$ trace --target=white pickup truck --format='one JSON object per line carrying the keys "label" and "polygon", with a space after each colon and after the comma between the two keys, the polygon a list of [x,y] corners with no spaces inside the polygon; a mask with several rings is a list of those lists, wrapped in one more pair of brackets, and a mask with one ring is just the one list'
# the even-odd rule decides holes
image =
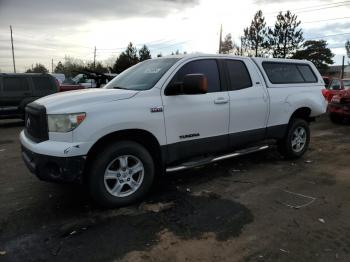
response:
{"label": "white pickup truck", "polygon": [[226,55],[204,55],[173,56],[148,60],[133,66],[118,76],[102,89],[81,90],[51,95],[29,104],[26,109],[25,129],[20,135],[23,158],[28,168],[42,180],[57,182],[86,182],[92,197],[100,205],[110,207],[125,205],[140,199],[148,192],[156,177],[166,172],[173,172],[265,149],[269,147],[272,140],[276,142],[281,153],[287,158],[296,158],[302,156],[308,148],[310,137],[309,122],[326,111],[326,105],[320,89],[325,88],[322,78],[313,64],[307,61],[238,57]]}

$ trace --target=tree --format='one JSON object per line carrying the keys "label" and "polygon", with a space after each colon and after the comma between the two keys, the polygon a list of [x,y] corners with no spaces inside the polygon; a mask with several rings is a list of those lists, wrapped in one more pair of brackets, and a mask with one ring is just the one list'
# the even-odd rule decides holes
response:
{"label": "tree", "polygon": [[224,39],[221,43],[221,49],[219,53],[227,54],[231,53],[230,52],[233,48],[233,43],[231,34],[227,34]]}
{"label": "tree", "polygon": [[231,34],[227,34],[224,39],[225,40],[221,42],[221,48],[220,53],[225,54],[237,54],[238,47],[237,46],[232,39],[232,35]]}
{"label": "tree", "polygon": [[92,62],[90,63],[88,63],[86,67],[83,68],[88,71],[93,71],[99,73],[108,73],[109,71],[108,67],[103,65],[101,62],[96,62],[94,67],[94,63]]}
{"label": "tree", "polygon": [[139,59],[137,55],[137,50],[133,45],[130,41],[125,51],[121,53],[113,66],[113,72],[120,73],[139,62]]}
{"label": "tree", "polygon": [[350,40],[347,40],[346,44],[345,42],[345,47],[348,58],[350,58]]}
{"label": "tree", "polygon": [[26,70],[25,74],[26,73],[46,73],[50,72],[46,69],[46,67],[40,63],[36,63],[34,67],[30,69]]}
{"label": "tree", "polygon": [[273,50],[273,57],[280,58],[287,58],[292,56],[295,51],[299,48],[303,40],[303,34],[302,29],[298,28],[301,22],[300,20],[298,21],[297,15],[293,14],[288,10],[284,15],[281,11],[277,16],[277,20],[275,23],[274,29],[269,30],[269,45]]}
{"label": "tree", "polygon": [[151,56],[151,55],[150,51],[146,45],[142,45],[144,46],[139,50],[139,60],[142,61],[153,58]]}
{"label": "tree", "polygon": [[244,29],[244,35],[243,40],[245,47],[246,48],[254,51],[255,57],[262,56],[262,53],[264,53],[268,45],[268,36],[267,38],[268,30],[266,26],[265,18],[261,10],[259,10],[255,14],[250,26]]}
{"label": "tree", "polygon": [[59,61],[54,70],[54,73],[64,73],[64,69],[65,70],[63,65],[61,61]]}
{"label": "tree", "polygon": [[162,53],[160,53],[156,55],[158,56],[156,57],[162,57],[163,56]]}
{"label": "tree", "polygon": [[328,64],[332,64],[335,62],[331,59],[335,56],[327,46],[327,42],[324,40],[320,40],[318,41],[314,40],[310,40],[304,42],[301,50],[296,51],[292,58],[297,59],[305,59],[310,61],[313,62],[317,69],[322,73],[326,71],[329,67]]}

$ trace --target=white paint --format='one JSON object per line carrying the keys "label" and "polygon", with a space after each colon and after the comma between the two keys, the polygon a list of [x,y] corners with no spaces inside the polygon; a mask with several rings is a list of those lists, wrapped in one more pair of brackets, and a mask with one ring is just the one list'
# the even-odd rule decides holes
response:
{"label": "white paint", "polygon": [[[49,114],[86,112],[86,118],[78,128],[71,132],[65,133],[49,133],[49,140],[38,144],[31,141],[22,132],[20,136],[21,143],[30,150],[40,154],[65,157],[81,155],[86,155],[91,147],[102,137],[116,131],[131,129],[139,129],[147,131],[155,136],[160,145],[172,144],[180,141],[180,135],[199,133],[201,138],[211,137],[283,124],[287,124],[293,112],[300,107],[309,107],[312,111],[311,115],[316,116],[324,113],[327,108],[321,93],[323,83],[322,78],[311,63],[319,82],[314,84],[274,85],[263,80],[267,78],[260,63],[267,59],[255,59],[259,67],[249,58],[236,57],[225,55],[190,55],[184,57],[169,69],[152,89],[143,91],[136,91],[109,89],[84,90],[49,96],[37,101],[46,107]],[[251,75],[253,83],[252,87],[236,91],[212,93],[197,95],[164,96],[164,89],[180,67],[190,61],[203,58],[228,59],[237,59],[245,62]],[[220,97],[227,98],[230,102],[223,104],[215,104],[214,101]],[[164,107],[164,112],[152,113],[150,108]],[[297,62],[292,60],[278,60],[288,62]],[[192,137],[185,140],[198,139],[198,137]]]}

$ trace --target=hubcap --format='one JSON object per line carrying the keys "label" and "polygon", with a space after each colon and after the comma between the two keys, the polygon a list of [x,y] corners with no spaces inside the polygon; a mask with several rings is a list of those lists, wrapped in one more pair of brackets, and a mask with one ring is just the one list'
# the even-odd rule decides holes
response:
{"label": "hubcap", "polygon": [[110,162],[105,171],[104,178],[104,184],[108,192],[112,195],[118,197],[125,197],[130,195],[137,191],[141,185],[143,181],[144,175],[144,168],[143,164],[140,159],[134,156],[130,155],[123,155],[116,158]]}
{"label": "hubcap", "polygon": [[306,143],[307,137],[307,133],[304,127],[297,127],[293,133],[292,140],[291,139],[292,146],[292,150],[297,153],[302,151],[304,148]]}

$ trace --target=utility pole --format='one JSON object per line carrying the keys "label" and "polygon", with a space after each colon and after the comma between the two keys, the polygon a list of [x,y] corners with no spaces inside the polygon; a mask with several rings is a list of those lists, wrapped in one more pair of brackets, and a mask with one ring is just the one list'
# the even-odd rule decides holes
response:
{"label": "utility pole", "polygon": [[343,56],[342,63],[341,75],[341,79],[345,78],[344,77],[344,73],[345,65],[344,66],[345,60],[345,56]]}
{"label": "utility pole", "polygon": [[95,69],[96,55],[96,47],[95,45],[94,52],[94,59],[93,66]]}
{"label": "utility pole", "polygon": [[220,29],[219,44],[219,54],[221,54],[222,46],[222,25],[221,23]]}
{"label": "utility pole", "polygon": [[243,36],[240,37],[241,42],[240,55],[243,56]]}
{"label": "utility pole", "polygon": [[53,59],[52,57],[51,64],[51,72],[54,73],[54,69],[52,68],[54,68],[53,63]]}
{"label": "utility pole", "polygon": [[14,73],[16,73],[15,59],[14,54],[14,49],[13,40],[12,31],[12,27],[10,24],[11,39],[12,51],[13,65],[14,69]]}

